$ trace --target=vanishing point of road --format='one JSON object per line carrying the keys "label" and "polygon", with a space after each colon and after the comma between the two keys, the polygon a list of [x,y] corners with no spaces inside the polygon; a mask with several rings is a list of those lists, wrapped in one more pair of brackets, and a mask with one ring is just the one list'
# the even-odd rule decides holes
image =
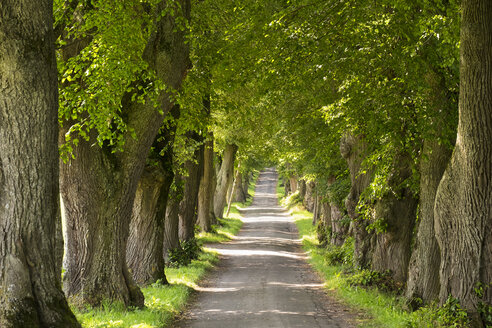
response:
{"label": "vanishing point of road", "polygon": [[180,328],[233,328],[300,327],[304,328],[317,327],[353,327],[346,319],[352,316],[344,311],[342,307],[327,296],[323,290],[322,283],[306,262],[306,255],[301,249],[296,227],[288,213],[281,206],[277,205],[276,187],[277,183],[277,175],[274,169],[266,169],[259,175],[253,205],[242,211],[244,224],[240,232],[233,241],[223,244],[216,244],[209,246],[220,252],[221,258],[217,268],[198,290],[196,296],[189,309],[185,312],[182,320],[176,323]]}

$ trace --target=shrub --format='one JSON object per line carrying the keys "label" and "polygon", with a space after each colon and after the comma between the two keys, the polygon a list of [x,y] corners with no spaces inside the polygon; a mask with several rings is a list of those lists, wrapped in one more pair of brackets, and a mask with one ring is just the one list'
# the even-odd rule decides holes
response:
{"label": "shrub", "polygon": [[353,261],[354,239],[351,237],[347,237],[344,243],[341,247],[333,245],[328,245],[325,257],[326,262],[330,265],[337,265],[341,264],[349,266],[353,266]]}
{"label": "shrub", "polygon": [[420,308],[419,310],[415,312],[415,319],[410,322],[407,322],[406,326],[413,328],[446,328],[450,327],[459,328],[463,328],[470,327],[471,324],[470,319],[466,311],[462,309],[458,300],[450,296],[445,303],[440,307],[438,307],[434,304]]}
{"label": "shrub", "polygon": [[169,266],[176,267],[186,266],[186,265],[190,264],[192,260],[197,259],[201,249],[195,238],[185,241],[180,241],[180,246],[173,249],[169,250]]}
{"label": "shrub", "polygon": [[375,287],[382,291],[391,292],[389,291],[401,292],[404,286],[397,282],[393,279],[390,271],[381,272],[369,270],[365,269],[366,270],[362,270],[347,278],[347,283],[352,286]]}

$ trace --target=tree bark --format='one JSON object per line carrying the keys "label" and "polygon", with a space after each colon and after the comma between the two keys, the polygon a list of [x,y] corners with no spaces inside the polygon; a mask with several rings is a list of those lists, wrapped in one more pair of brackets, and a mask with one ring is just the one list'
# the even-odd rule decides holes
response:
{"label": "tree bark", "polygon": [[348,234],[349,225],[343,221],[344,214],[336,204],[332,203],[330,204],[331,214],[331,232],[332,230],[331,239],[331,244],[338,246],[342,246],[346,238],[347,232]]}
{"label": "tree bark", "polygon": [[374,233],[367,232],[368,220],[359,220],[359,215],[356,210],[361,193],[368,187],[372,179],[372,173],[368,172],[364,173],[360,173],[362,162],[367,152],[367,147],[365,142],[362,137],[355,137],[351,135],[345,135],[341,141],[340,148],[341,154],[347,161],[350,173],[351,181],[351,186],[349,194],[346,199],[345,203],[348,214],[353,222],[354,232],[354,264],[356,268],[366,268],[370,267],[373,249],[374,249],[375,239]]}
{"label": "tree bark", "polygon": [[436,235],[441,252],[440,281],[440,301],[443,302],[451,295],[459,299],[463,307],[472,313],[478,326],[477,304],[480,300],[491,306],[492,302],[492,288],[487,288],[480,299],[474,290],[479,282],[488,287],[492,279],[492,109],[492,19],[492,2],[485,0],[463,0],[462,5],[462,19],[461,23],[459,120],[456,145],[449,164],[438,187],[434,211],[436,227]]}
{"label": "tree bark", "polygon": [[226,203],[227,192],[232,182],[233,176],[234,167],[235,155],[238,149],[237,145],[231,144],[227,144],[224,150],[223,158],[217,178],[217,185],[214,197],[214,213],[217,218],[223,218],[223,214]]}
{"label": "tree bark", "polygon": [[54,43],[52,1],[5,0],[0,6],[1,17],[0,26],[0,241],[0,326],[8,328],[23,327],[80,327],[70,309],[61,288],[61,252],[61,221],[59,201],[57,132],[58,102],[57,72]]}
{"label": "tree bark", "polygon": [[166,209],[166,214],[164,224],[164,237],[163,250],[165,262],[168,263],[169,261],[169,250],[174,249],[180,247],[179,238],[179,210],[181,201],[183,198],[183,180],[180,174],[175,174],[174,181],[169,193],[168,201]]}
{"label": "tree bark", "polygon": [[304,207],[310,212],[314,213],[315,195],[315,181],[311,181],[307,183],[304,183],[305,187],[305,193],[303,203]]}
{"label": "tree bark", "polygon": [[[67,253],[67,265],[64,286],[66,293],[78,303],[99,306],[104,300],[121,302],[126,305],[143,306],[143,295],[129,273],[126,263],[126,248],[133,203],[137,186],[144,168],[147,156],[164,118],[155,108],[152,101],[143,103],[133,102],[129,94],[122,99],[122,113],[129,127],[136,135],[135,139],[127,132],[122,152],[114,153],[112,149],[105,146],[100,148],[93,145],[96,135],[92,132],[91,141],[81,140],[72,153],[76,156],[61,168],[61,189],[66,213],[68,242]],[[168,14],[155,22],[154,30],[142,55],[149,65],[168,86],[178,90],[189,65],[188,46],[185,42],[185,32],[176,28],[175,16]],[[169,93],[163,91],[159,98],[163,113],[167,115],[173,104]],[[189,19],[190,9],[190,0],[179,0],[185,16]],[[167,2],[163,1],[157,6],[158,13],[165,8]],[[60,138],[70,127],[69,122],[65,122]]]}
{"label": "tree bark", "polygon": [[303,202],[306,195],[306,190],[307,188],[305,180],[301,179],[297,181],[297,184],[299,192],[299,197]]}
{"label": "tree bark", "polygon": [[291,193],[295,193],[298,189],[298,185],[297,178],[295,175],[291,175],[293,176],[289,177],[289,181],[290,191]]}
{"label": "tree bark", "polygon": [[164,271],[163,242],[164,216],[169,188],[172,181],[172,170],[170,176],[164,175],[167,173],[162,167],[156,167],[152,168],[148,167],[144,172],[139,182],[137,189],[134,203],[126,254],[127,260],[127,264],[134,279],[138,285],[145,286],[154,283],[159,280],[163,283],[167,283]]}
{"label": "tree bark", "polygon": [[213,158],[214,154],[213,149],[213,134],[211,131],[205,143],[204,149],[203,170],[203,174],[200,183],[198,198],[197,221],[202,231],[208,232],[211,230],[211,226],[214,221],[213,204],[214,185],[215,183],[213,178],[215,173]]}
{"label": "tree bark", "polygon": [[326,201],[322,202],[321,209],[321,215],[319,223],[317,229],[317,236],[318,240],[321,245],[327,245],[330,239],[330,235],[331,221],[331,212],[330,203]]}
{"label": "tree bark", "polygon": [[376,271],[383,272],[389,270],[394,280],[403,284],[406,282],[410,257],[410,249],[413,230],[416,218],[416,211],[418,202],[409,188],[401,187],[405,180],[411,177],[412,173],[411,164],[412,160],[409,154],[406,153],[396,154],[392,173],[387,183],[392,190],[378,200],[374,206],[374,219],[381,220],[385,223],[387,228],[384,232],[377,233],[375,247],[372,260],[372,269]]}
{"label": "tree bark", "polygon": [[245,190],[245,186],[247,174],[245,175],[238,171],[237,174],[237,179],[236,183],[238,185],[236,186],[233,198],[233,202],[237,202],[244,203],[246,200],[246,195],[244,191]]}
{"label": "tree bark", "polygon": [[426,78],[426,80],[430,88],[427,98],[435,115],[431,120],[434,135],[427,137],[423,144],[422,155],[420,161],[420,181],[418,227],[409,267],[409,273],[406,291],[406,297],[410,300],[409,305],[415,308],[423,304],[428,304],[438,299],[440,286],[439,276],[440,250],[435,236],[434,221],[434,207],[437,188],[451,156],[451,149],[438,139],[445,140],[445,127],[449,125],[455,111],[454,106],[447,97],[447,90],[444,78],[430,64]]}
{"label": "tree bark", "polygon": [[[201,145],[197,147],[194,153],[193,159],[189,160],[184,163],[184,168],[188,175],[184,177],[184,190],[183,199],[180,204],[179,219],[179,240],[186,241],[195,237],[194,228],[197,219],[198,196],[201,177],[203,170],[203,165],[204,147],[202,143]],[[192,137],[196,141],[200,142],[204,139],[195,132]]]}
{"label": "tree bark", "polygon": [[140,285],[145,286],[159,281],[163,284],[168,284],[164,270],[165,266],[163,250],[164,224],[166,209],[170,187],[174,178],[173,165],[173,146],[176,127],[176,121],[179,117],[180,111],[179,106],[175,105],[170,114],[172,119],[161,132],[154,144],[155,152],[152,153],[152,163],[147,165],[138,185],[134,203],[127,249],[127,264],[135,281]]}

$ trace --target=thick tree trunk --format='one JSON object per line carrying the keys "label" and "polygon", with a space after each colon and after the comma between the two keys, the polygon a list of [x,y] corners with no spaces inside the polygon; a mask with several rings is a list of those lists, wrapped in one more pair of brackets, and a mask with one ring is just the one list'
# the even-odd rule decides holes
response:
{"label": "thick tree trunk", "polygon": [[321,245],[327,245],[330,239],[331,217],[331,210],[329,202],[325,201],[326,202],[322,202],[321,209],[321,214],[317,229],[317,236],[318,240]]}
{"label": "thick tree trunk", "polygon": [[157,164],[147,165],[138,185],[134,203],[127,248],[127,264],[135,281],[140,285],[145,286],[159,281],[163,284],[168,284],[164,270],[165,265],[163,252],[164,224],[165,216],[170,187],[174,178],[173,165],[173,146],[176,127],[176,121],[180,115],[180,108],[176,104],[171,111],[172,119],[161,132],[154,144],[155,152],[164,152],[160,154],[151,153]]}
{"label": "thick tree trunk", "polygon": [[297,181],[297,184],[299,192],[299,197],[303,202],[306,195],[306,192],[307,188],[305,180],[301,179]]}
{"label": "thick tree trunk", "polygon": [[[185,171],[189,174],[184,179],[184,190],[183,199],[180,204],[179,217],[179,236],[180,240],[185,241],[192,239],[195,235],[194,228],[197,218],[198,196],[201,177],[203,170],[203,165],[204,147],[202,143],[195,151],[193,159],[185,162],[184,165]],[[202,141],[202,137],[195,133],[193,139],[197,141]]]}
{"label": "thick tree trunk", "polygon": [[331,244],[338,246],[342,246],[346,238],[348,232],[349,226],[346,222],[343,221],[344,214],[336,204],[332,203],[330,204],[331,214],[331,229],[332,233],[331,236]]}
{"label": "thick tree trunk", "polygon": [[450,157],[451,153],[447,147],[434,140],[424,140],[423,155],[420,165],[420,186],[419,215],[418,230],[409,266],[409,275],[407,283],[406,296],[411,302],[414,299],[420,299],[426,303],[430,303],[438,298],[440,286],[439,277],[440,251],[435,235],[434,222],[434,210],[435,198],[438,186]]}
{"label": "thick tree trunk", "polygon": [[245,187],[245,182],[247,175],[243,175],[242,173],[238,171],[237,174],[237,178],[235,192],[234,192],[232,201],[234,202],[238,202],[243,203],[246,201],[246,195],[244,191]]}
{"label": "thick tree trunk", "polygon": [[[436,235],[441,251],[440,282],[440,299],[442,303],[451,295],[459,299],[462,305],[474,315],[478,323],[477,306],[479,300],[492,305],[492,290],[489,285],[492,280],[492,126],[492,22],[492,2],[485,0],[463,0],[462,5],[460,84],[459,119],[456,145],[450,162],[439,185],[436,197],[435,210]],[[483,283],[485,290],[481,299],[474,291],[478,283]]]}
{"label": "thick tree trunk", "polygon": [[167,283],[164,271],[163,242],[164,216],[169,188],[172,181],[172,170],[170,175],[166,176],[163,168],[159,167],[148,167],[143,174],[138,185],[134,203],[127,248],[127,264],[134,279],[138,284],[143,286],[154,283],[159,280],[163,283]]}
{"label": "thick tree trunk", "polygon": [[60,217],[58,176],[57,119],[58,100],[57,73],[54,44],[52,1],[5,0],[1,3],[0,37],[0,241],[0,326],[5,328],[28,327],[80,327],[70,309],[61,288],[60,237]]}
{"label": "thick tree trunk", "polygon": [[226,217],[230,216],[229,215],[234,196],[238,187],[238,182],[241,178],[240,172],[239,169],[239,164],[238,166],[238,170],[237,168],[236,173],[231,187],[230,194],[228,198],[228,202],[227,206]]}
{"label": "thick tree trunk", "polygon": [[286,196],[290,194],[292,192],[291,190],[290,179],[284,179],[284,191]]}
{"label": "thick tree trunk", "polygon": [[410,249],[418,202],[409,188],[401,187],[405,180],[411,177],[412,171],[411,167],[412,159],[408,154],[396,154],[392,173],[387,183],[392,190],[378,200],[374,206],[374,219],[381,220],[386,224],[386,228],[384,232],[377,233],[376,242],[372,260],[372,269],[376,271],[383,272],[389,270],[394,280],[403,284],[406,282],[410,257]]}
{"label": "thick tree trunk", "polygon": [[243,188],[243,194],[245,198],[244,202],[245,200],[246,202],[249,196],[249,191],[250,175],[251,173],[249,172],[245,174],[243,174],[244,179],[243,180],[242,186]]}
{"label": "thick tree trunk", "polygon": [[305,193],[303,203],[304,207],[310,212],[314,213],[315,195],[315,182],[313,181],[309,181],[311,182],[305,183]]}
{"label": "thick tree trunk", "polygon": [[213,203],[214,185],[215,183],[213,178],[215,171],[213,159],[213,134],[210,132],[204,147],[203,174],[201,178],[200,183],[198,198],[197,221],[202,231],[209,232],[214,221],[213,206],[212,208]]}
{"label": "thick tree trunk", "polygon": [[183,180],[180,174],[175,174],[173,186],[170,189],[166,210],[166,214],[164,222],[164,237],[163,250],[165,262],[168,263],[169,261],[169,250],[174,249],[180,247],[179,238],[179,212],[181,200],[183,199]]}
{"label": "thick tree trunk", "polygon": [[[136,134],[136,138],[132,137],[130,131],[126,135],[122,152],[115,153],[110,148],[93,146],[96,137],[93,132],[90,141],[81,140],[73,151],[75,157],[61,168],[61,188],[66,214],[68,243],[67,252],[67,265],[64,286],[66,293],[79,304],[86,303],[98,307],[104,300],[121,302],[126,305],[143,306],[143,295],[129,273],[126,262],[126,248],[133,203],[137,186],[144,168],[146,158],[163,120],[164,116],[158,112],[150,100],[143,104],[131,101],[131,95],[126,95],[122,101],[122,114],[131,130]],[[185,43],[185,32],[175,28],[175,17],[169,14],[157,21],[143,55],[148,64],[166,84],[174,89],[179,88],[189,65],[188,47]],[[171,98],[168,93],[164,92],[158,97],[163,113],[167,114],[172,105]],[[186,18],[190,15],[190,0],[179,0]],[[65,122],[60,138],[70,128],[69,122]],[[163,0],[158,6],[158,10],[163,10],[166,4]]]}
{"label": "thick tree trunk", "polygon": [[290,177],[289,178],[290,193],[294,193],[298,190],[298,186],[297,177],[294,175]]}
{"label": "thick tree trunk", "polygon": [[214,213],[217,218],[223,218],[223,214],[226,203],[227,192],[232,182],[233,176],[235,156],[238,148],[235,144],[227,144],[224,151],[222,162],[219,173],[217,175],[217,185],[214,197]]}
{"label": "thick tree trunk", "polygon": [[345,203],[348,214],[353,223],[354,233],[354,264],[356,268],[366,268],[370,266],[373,251],[375,242],[375,238],[374,233],[367,232],[368,220],[359,220],[359,215],[356,210],[361,193],[369,186],[372,178],[372,174],[368,172],[359,174],[362,162],[367,151],[365,141],[360,137],[356,137],[347,135],[342,138],[340,146],[341,155],[346,159],[349,168],[351,180],[351,186],[349,194],[346,199]]}

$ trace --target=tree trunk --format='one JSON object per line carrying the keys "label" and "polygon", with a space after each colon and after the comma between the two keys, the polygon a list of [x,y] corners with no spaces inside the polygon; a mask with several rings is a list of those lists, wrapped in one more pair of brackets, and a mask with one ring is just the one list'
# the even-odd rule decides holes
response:
{"label": "tree trunk", "polygon": [[376,271],[383,272],[389,270],[394,280],[403,284],[406,282],[410,257],[410,249],[418,202],[409,188],[401,187],[405,180],[411,177],[412,173],[411,164],[412,160],[409,154],[404,153],[396,155],[394,163],[393,171],[387,183],[392,190],[378,200],[374,206],[374,219],[381,220],[386,224],[386,228],[384,232],[377,233],[375,247],[372,260],[372,269]]}
{"label": "tree trunk", "polygon": [[52,1],[7,0],[2,2],[0,28],[0,241],[0,326],[8,328],[23,327],[80,327],[70,309],[61,288],[61,266],[59,250],[64,247],[59,243],[61,239],[58,174],[57,121],[58,113],[57,71],[54,46]]}
{"label": "tree trunk", "polygon": [[[204,147],[202,143],[195,151],[193,159],[185,162],[184,167],[188,175],[184,179],[184,189],[183,200],[181,201],[179,215],[179,238],[183,241],[187,241],[195,237],[194,227],[197,219],[198,196],[201,177],[203,170],[203,165]],[[202,141],[202,137],[195,133],[192,138],[196,141]]]}
{"label": "tree trunk", "polygon": [[284,188],[285,196],[289,195],[292,192],[290,183],[290,179],[285,179],[284,182],[285,180],[284,184]]}
{"label": "tree trunk", "polygon": [[329,202],[325,201],[326,202],[322,202],[321,209],[321,215],[319,223],[317,229],[317,236],[318,240],[321,245],[327,245],[330,238],[331,218],[331,210]]}
{"label": "tree trunk", "polygon": [[243,180],[242,186],[243,188],[243,194],[245,198],[244,202],[246,202],[249,196],[249,192],[250,174],[252,173],[248,172],[250,173],[243,174],[244,179]]}
{"label": "tree trunk", "polygon": [[[151,100],[141,103],[133,101],[128,93],[122,100],[122,112],[130,130],[126,134],[122,152],[113,152],[112,148],[92,146],[97,137],[94,130],[89,141],[81,140],[73,149],[74,158],[61,168],[61,191],[65,207],[68,243],[67,250],[67,265],[64,284],[65,292],[79,304],[86,303],[97,307],[105,300],[112,302],[116,301],[139,307],[143,306],[143,295],[129,273],[126,262],[126,249],[131,215],[136,189],[145,165],[145,161],[163,120],[164,116],[157,111]],[[149,65],[166,84],[174,89],[179,89],[189,64],[188,47],[185,43],[185,32],[175,28],[175,15],[168,14],[156,22],[143,56]],[[171,95],[163,91],[159,98],[164,115],[168,113],[172,106]],[[186,19],[190,13],[190,0],[179,0]],[[64,139],[64,134],[70,127],[69,122],[65,122],[60,138]],[[163,1],[158,6],[158,10],[162,10],[167,4]],[[135,132],[136,138],[131,136],[131,131]]]}
{"label": "tree trunk", "polygon": [[344,214],[336,204],[332,203],[330,204],[331,214],[331,229],[332,233],[331,236],[331,244],[338,246],[342,246],[346,238],[348,232],[349,226],[347,223],[343,222]]}
{"label": "tree trunk", "polygon": [[[176,104],[170,112],[172,119],[160,133],[153,145],[155,149],[151,155],[156,163],[147,165],[138,185],[134,203],[127,249],[127,264],[135,281],[140,285],[145,286],[159,281],[163,284],[168,284],[164,270],[165,265],[163,252],[164,224],[165,216],[170,187],[174,178],[173,165],[173,146],[176,128],[176,122],[180,115],[180,107]],[[158,154],[155,152],[164,152]]]}
{"label": "tree trunk", "polygon": [[198,198],[197,221],[202,231],[208,232],[211,230],[211,226],[214,220],[213,209],[214,180],[213,178],[215,171],[213,159],[213,133],[210,132],[204,147],[203,174],[200,183]]}
{"label": "tree trunk", "polygon": [[133,212],[130,227],[130,232],[127,247],[127,264],[134,279],[139,285],[144,286],[154,283],[159,280],[164,283],[167,283],[164,271],[163,242],[164,216],[169,187],[172,181],[172,176],[165,176],[166,172],[160,167],[149,168],[144,172],[139,182],[133,207]]}
{"label": "tree trunk", "polygon": [[295,193],[298,189],[298,184],[297,179],[295,175],[294,175],[289,178],[290,193]]}
{"label": "tree trunk", "polygon": [[305,183],[305,194],[303,204],[306,209],[310,212],[314,213],[315,195],[315,182],[313,181],[309,181],[311,182]]}
{"label": "tree trunk", "polygon": [[370,265],[375,242],[374,237],[374,233],[367,232],[368,220],[359,219],[359,215],[356,210],[361,193],[368,187],[372,179],[372,174],[368,172],[364,173],[360,173],[361,165],[364,158],[367,152],[366,148],[366,144],[362,137],[356,137],[349,135],[345,135],[341,141],[340,148],[341,154],[347,161],[350,173],[351,181],[351,186],[349,194],[346,199],[345,203],[348,214],[353,222],[354,234],[354,264],[356,268],[368,268]]}
{"label": "tree trunk", "polygon": [[[462,3],[460,84],[459,119],[456,145],[449,164],[438,187],[434,211],[436,227],[436,235],[441,251],[440,282],[440,301],[443,302],[451,295],[459,299],[463,307],[470,311],[478,323],[477,306],[479,300],[492,305],[492,291],[489,284],[492,280],[492,117],[492,22],[492,2],[485,0],[464,0]],[[474,290],[478,283],[482,283],[485,289],[482,297],[478,297]]]}
{"label": "tree trunk", "polygon": [[237,202],[244,203],[246,200],[246,195],[244,191],[245,187],[245,182],[247,175],[243,175],[242,173],[238,171],[237,174],[237,178],[235,191],[233,197],[233,202]]}
{"label": "tree trunk", "polygon": [[227,209],[226,213],[226,217],[228,217],[230,212],[231,205],[233,201],[233,198],[235,194],[238,187],[238,182],[241,178],[240,172],[239,169],[239,164],[236,173],[232,186],[231,185],[230,195],[228,199]]}
{"label": "tree trunk", "polygon": [[232,182],[233,176],[235,156],[238,148],[235,144],[227,144],[225,148],[222,162],[219,173],[217,175],[217,185],[214,197],[214,213],[217,218],[223,218],[223,214],[226,203],[227,192]]}
{"label": "tree trunk", "polygon": [[297,181],[297,184],[299,192],[299,200],[300,198],[303,202],[306,195],[306,188],[307,190],[306,182],[302,179],[301,179]]}
{"label": "tree trunk", "polygon": [[[435,235],[434,222],[434,210],[435,198],[438,186],[450,157],[451,153],[447,147],[434,140],[425,140],[423,148],[423,157],[420,164],[420,186],[419,217],[418,230],[409,266],[409,275],[407,283],[406,296],[409,300],[420,299],[425,303],[430,303],[438,298],[440,286],[439,277],[440,251]],[[411,304],[417,306],[422,304]]]}
{"label": "tree trunk", "polygon": [[164,240],[163,247],[164,259],[167,264],[169,261],[169,250],[174,249],[180,247],[179,238],[179,210],[181,201],[183,198],[183,180],[180,174],[175,174],[174,180],[173,184],[170,189],[166,210],[166,214],[164,222]]}

